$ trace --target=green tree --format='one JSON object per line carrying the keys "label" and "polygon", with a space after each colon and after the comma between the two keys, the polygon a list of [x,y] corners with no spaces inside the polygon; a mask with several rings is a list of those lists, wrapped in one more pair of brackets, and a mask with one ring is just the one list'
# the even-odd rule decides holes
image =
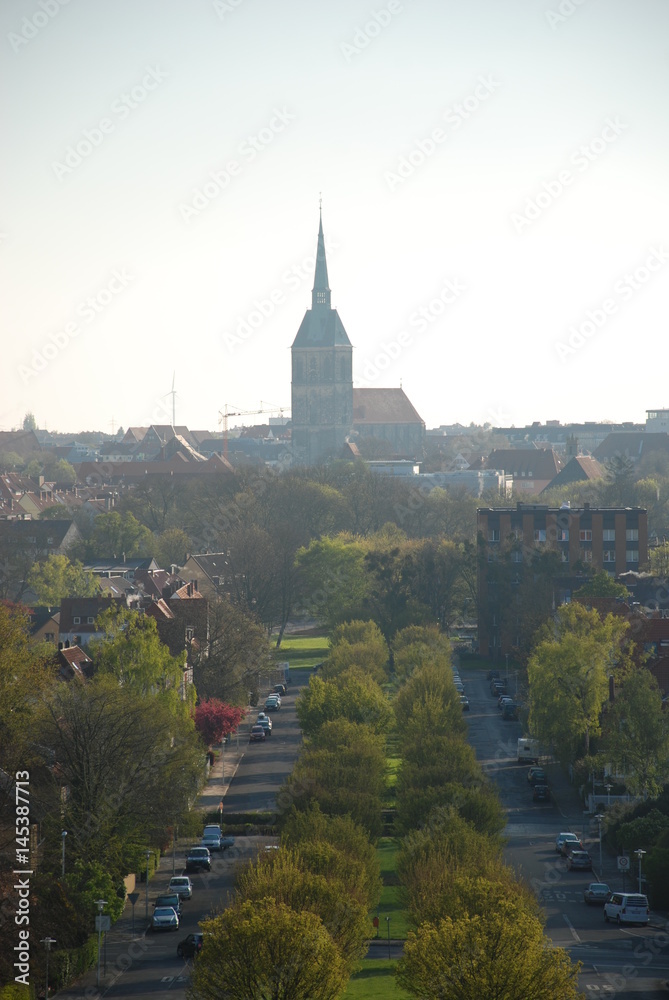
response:
{"label": "green tree", "polygon": [[302,731],[307,736],[313,736],[325,722],[340,719],[366,724],[376,733],[389,730],[393,716],[389,702],[378,684],[364,673],[361,668],[352,666],[337,675],[336,680],[324,680],[317,676],[311,678],[309,685],[301,691],[296,703],[296,710]]}
{"label": "green tree", "polygon": [[35,593],[39,603],[48,606],[59,605],[62,597],[92,597],[100,592],[96,577],[85,569],[79,561],[71,562],[66,555],[50,555],[45,561],[35,564],[28,575],[28,584]]}
{"label": "green tree", "polygon": [[232,704],[247,704],[251,693],[252,703],[256,703],[259,696],[260,685],[271,676],[273,665],[267,634],[255,617],[227,600],[222,600],[209,605],[208,643],[192,649],[194,684],[200,698],[216,698]]}
{"label": "green tree", "polygon": [[365,902],[349,892],[346,882],[336,878],[332,872],[315,872],[309,868],[299,848],[295,849],[282,848],[244,868],[237,881],[237,888],[241,898],[259,903],[270,895],[278,903],[282,903],[297,911],[310,911],[318,916],[336,944],[350,972],[366,951],[369,931],[368,909]]}
{"label": "green tree", "polygon": [[24,430],[33,430],[33,431],[37,429],[37,423],[34,414],[31,412],[27,412],[24,416],[22,426]]}
{"label": "green tree", "polygon": [[171,527],[154,536],[153,549],[155,559],[162,568],[169,570],[171,565],[182,566],[191,547],[189,536],[183,529],[176,527]]}
{"label": "green tree", "polygon": [[499,894],[495,906],[483,914],[453,918],[446,916],[436,925],[424,924],[415,932],[409,932],[402,958],[397,967],[397,980],[411,995],[428,1000],[478,1000],[482,997],[504,1000],[575,1000],[579,997],[577,978],[580,965],[572,963],[566,950],[548,946],[539,920],[513,899]]}
{"label": "green tree", "polygon": [[369,594],[370,582],[364,563],[365,550],[360,541],[349,535],[340,535],[334,538],[328,537],[313,540],[309,545],[298,550],[296,560],[300,575],[299,599],[302,606],[331,629],[343,622],[358,618]]}
{"label": "green tree", "polygon": [[650,551],[650,564],[652,573],[659,576],[669,576],[669,543],[664,541]]}
{"label": "green tree", "polygon": [[617,583],[606,571],[601,571],[594,574],[590,580],[574,592],[574,598],[578,600],[589,597],[610,597],[626,599],[629,597],[629,593],[624,584]]}
{"label": "green tree", "polygon": [[406,682],[399,690],[393,702],[398,730],[402,739],[410,742],[414,735],[421,726],[427,726],[436,733],[451,734],[463,733],[466,725],[463,721],[461,703],[453,682],[452,673],[449,667],[434,662],[414,670]]}
{"label": "green tree", "polygon": [[146,556],[152,550],[153,538],[151,532],[130,513],[121,513],[117,510],[97,515],[87,546],[87,553],[91,558],[104,556],[120,559],[124,556],[129,558]]}
{"label": "green tree", "polygon": [[528,662],[529,700],[529,730],[546,745],[552,745],[560,759],[568,760],[579,750],[588,755],[591,737],[600,733],[601,711],[608,694],[608,677],[623,658],[621,643],[628,628],[627,622],[610,614],[602,621],[597,612],[575,602],[559,608],[554,623],[546,627]]}
{"label": "green tree", "polygon": [[624,773],[627,786],[633,794],[653,797],[659,794],[665,781],[669,764],[669,725],[663,708],[661,692],[655,678],[643,667],[627,675],[613,703],[605,714],[603,747],[610,761],[619,773]]}
{"label": "green tree", "polygon": [[270,897],[258,902],[247,901],[234,904],[216,917],[203,923],[204,946],[193,969],[192,982],[187,994],[190,1000],[281,1000],[333,1000],[340,996],[348,979],[348,973],[345,961],[319,917],[311,912],[298,912]]}

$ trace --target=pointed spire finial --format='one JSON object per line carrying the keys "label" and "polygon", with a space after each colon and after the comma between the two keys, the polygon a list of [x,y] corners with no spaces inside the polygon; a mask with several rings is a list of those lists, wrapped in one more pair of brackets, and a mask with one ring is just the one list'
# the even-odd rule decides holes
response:
{"label": "pointed spire finial", "polygon": [[321,307],[331,308],[331,295],[329,287],[327,267],[322,221],[322,197],[319,197],[319,227],[317,243],[316,265],[315,269],[314,284],[312,291],[312,308]]}

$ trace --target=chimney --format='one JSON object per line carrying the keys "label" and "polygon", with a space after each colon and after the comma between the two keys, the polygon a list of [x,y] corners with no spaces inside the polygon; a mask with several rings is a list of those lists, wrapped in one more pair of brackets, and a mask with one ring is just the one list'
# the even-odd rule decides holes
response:
{"label": "chimney", "polygon": [[66,649],[70,648],[70,641],[68,640],[66,640],[64,646]]}
{"label": "chimney", "polygon": [[64,643],[60,642],[58,644],[58,649],[60,652],[63,648],[63,644]]}
{"label": "chimney", "polygon": [[192,580],[191,582],[192,590],[193,592],[197,592],[199,588],[198,587],[198,580]]}

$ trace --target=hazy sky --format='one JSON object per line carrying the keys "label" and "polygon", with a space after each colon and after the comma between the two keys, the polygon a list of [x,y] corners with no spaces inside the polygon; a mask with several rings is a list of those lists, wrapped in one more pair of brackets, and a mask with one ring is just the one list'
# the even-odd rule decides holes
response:
{"label": "hazy sky", "polygon": [[337,0],[3,0],[0,10],[4,208],[0,220],[4,312],[0,429],[18,426],[27,410],[50,430],[100,429],[171,420],[170,388],[175,371],[177,423],[214,430],[224,405],[244,410],[290,405],[290,346],[310,300],[321,191],[332,300],[354,346],[354,385],[403,387],[429,427],[444,423],[524,424],[533,420],[645,420],[645,409],[669,405],[666,358],[669,293],[669,2],[661,0]]}

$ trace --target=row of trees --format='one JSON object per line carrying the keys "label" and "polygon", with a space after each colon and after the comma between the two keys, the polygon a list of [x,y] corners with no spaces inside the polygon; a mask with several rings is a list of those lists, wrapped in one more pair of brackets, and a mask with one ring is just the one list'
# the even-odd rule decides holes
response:
{"label": "row of trees", "polygon": [[656,680],[640,662],[631,637],[630,621],[610,613],[604,617],[578,600],[558,609],[553,620],[541,629],[528,663],[529,703],[529,729],[565,763],[581,760],[585,772],[601,771],[604,763],[625,774],[628,789],[633,793],[647,797],[657,795],[664,784],[669,763],[669,723],[663,710],[661,694]]}

